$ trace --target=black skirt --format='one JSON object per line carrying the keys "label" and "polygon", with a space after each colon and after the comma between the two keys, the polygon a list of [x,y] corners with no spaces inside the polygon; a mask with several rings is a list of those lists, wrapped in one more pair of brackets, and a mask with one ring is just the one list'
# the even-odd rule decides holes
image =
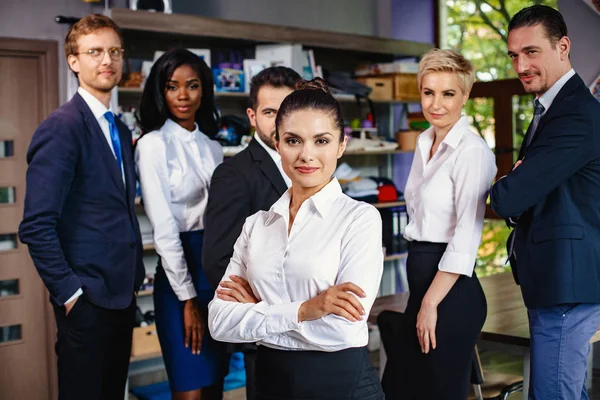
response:
{"label": "black skirt", "polygon": [[407,262],[407,273],[410,295],[398,339],[398,354],[393,365],[386,366],[383,382],[386,399],[427,400],[463,400],[467,398],[470,382],[470,373],[474,348],[486,318],[487,308],[486,299],[479,281],[474,271],[472,277],[461,275],[444,299],[438,306],[438,317],[436,327],[436,336],[437,346],[427,354],[422,353],[417,337],[416,326],[417,317],[422,301],[438,270],[438,266],[447,244],[443,243],[411,242]]}
{"label": "black skirt", "polygon": [[319,400],[323,399],[356,400],[382,400],[384,397],[376,370],[368,358],[367,347],[352,348],[335,352],[305,351],[291,351],[277,350],[259,345],[256,364],[256,372],[257,400]]}

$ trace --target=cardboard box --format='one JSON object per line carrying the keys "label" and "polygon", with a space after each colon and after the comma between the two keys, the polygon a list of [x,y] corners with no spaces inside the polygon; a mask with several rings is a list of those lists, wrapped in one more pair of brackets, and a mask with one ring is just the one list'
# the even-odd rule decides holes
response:
{"label": "cardboard box", "polygon": [[146,327],[138,327],[134,328],[133,333],[131,356],[137,358],[151,357],[161,353],[161,349],[156,330],[156,325],[151,325]]}
{"label": "cardboard box", "polygon": [[375,76],[373,77],[362,77],[357,79],[358,81],[371,88],[372,92],[368,95],[371,100],[386,101],[394,101],[394,84],[392,76]]}
{"label": "cardboard box", "polygon": [[393,75],[394,89],[394,99],[398,101],[415,102],[420,103],[420,94],[418,89],[417,78],[417,74],[405,73],[402,73]]}

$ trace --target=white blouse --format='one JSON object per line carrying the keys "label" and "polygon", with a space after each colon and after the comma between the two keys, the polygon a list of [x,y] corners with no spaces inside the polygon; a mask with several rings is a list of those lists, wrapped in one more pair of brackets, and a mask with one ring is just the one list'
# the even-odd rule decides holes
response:
{"label": "white blouse", "polygon": [[439,264],[438,270],[472,276],[478,248],[480,244],[488,193],[497,171],[494,155],[482,138],[471,130],[467,118],[463,115],[450,130],[431,160],[429,157],[434,138],[434,128],[429,128],[419,136],[416,150],[405,190],[405,196],[409,221],[403,236],[410,241],[423,241],[449,244]]}
{"label": "white blouse", "polygon": [[203,217],[207,203],[210,180],[217,165],[223,161],[222,147],[215,141],[211,140],[197,128],[192,132],[188,131],[168,118],[162,128],[144,135],[137,143],[135,153],[136,168],[141,187],[144,208],[153,229],[155,247],[171,286],[181,302],[197,296],[185,259],[179,233],[203,229]]}
{"label": "white blouse", "polygon": [[[254,342],[274,348],[288,350],[304,350],[335,351],[348,348],[365,346],[368,341],[367,317],[378,292],[383,270],[382,231],[380,214],[373,206],[354,200],[343,194],[337,180],[333,179],[328,185],[301,205],[288,237],[290,189],[267,211],[260,211],[248,218],[234,247],[234,253],[223,279],[228,281],[230,275],[237,275],[248,280],[256,297],[261,301],[255,305],[220,300],[216,295],[209,305],[209,330],[216,340],[239,343]],[[301,304],[331,287],[346,282],[353,282],[366,292],[366,298],[359,298],[366,312],[363,320],[356,322],[331,314],[316,320],[298,323],[298,312]]]}

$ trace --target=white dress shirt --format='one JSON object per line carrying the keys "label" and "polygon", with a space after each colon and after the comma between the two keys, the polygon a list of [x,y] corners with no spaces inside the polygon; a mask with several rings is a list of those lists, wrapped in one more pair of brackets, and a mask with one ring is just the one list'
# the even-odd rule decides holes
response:
{"label": "white dress shirt", "polygon": [[560,78],[557,82],[541,96],[537,98],[544,107],[544,112],[542,113],[542,117],[547,111],[553,102],[553,101],[559,92],[569,79],[575,75],[575,70],[571,69]]}
{"label": "white dress shirt", "polygon": [[168,118],[162,128],[144,135],[137,143],[135,152],[136,168],[140,183],[145,210],[153,229],[155,247],[170,284],[180,302],[197,296],[185,259],[179,233],[203,229],[203,218],[207,203],[210,181],[214,168],[224,160],[221,146],[199,131],[198,126],[192,133]]}
{"label": "white dress shirt", "polygon": [[450,130],[431,159],[429,157],[435,134],[432,126],[419,136],[415,153],[405,192],[409,222],[405,230],[404,237],[410,241],[421,241],[443,243],[449,243],[439,265],[439,270],[443,271],[471,276],[473,271],[481,236],[488,193],[497,171],[494,155],[485,142],[479,135],[471,131],[466,117],[462,116]]}
{"label": "white dress shirt", "polygon": [[265,144],[256,132],[254,135],[255,140],[264,148],[271,157],[275,163],[281,174],[288,188],[291,187],[291,180],[285,173],[282,166],[281,156],[277,151],[271,148]]}
{"label": "white dress shirt", "polygon": [[[284,350],[299,350],[336,351],[348,348],[365,346],[368,341],[367,317],[377,294],[383,270],[382,227],[380,214],[373,206],[354,200],[343,194],[335,177],[327,186],[304,202],[298,211],[288,237],[290,189],[267,211],[260,211],[248,218],[234,247],[234,253],[223,279],[228,281],[231,274],[246,278],[260,302],[256,304],[224,301],[215,296],[209,305],[209,330],[216,340],[238,343],[248,342]],[[356,322],[331,314],[316,320],[298,323],[298,312],[301,304],[331,287],[346,282],[351,282],[362,288],[368,296],[359,299],[366,312],[363,320]]]}
{"label": "white dress shirt", "polygon": [[[105,118],[104,114],[108,111],[112,111],[103,104],[103,103],[82,87],[79,87],[77,91],[78,93],[84,100],[96,119],[107,141],[108,145],[112,152],[116,161],[116,157],[111,138],[110,133],[108,120]],[[69,303],[83,294],[81,287],[65,303]],[[121,168],[121,173],[123,181],[125,184],[124,168]]]}

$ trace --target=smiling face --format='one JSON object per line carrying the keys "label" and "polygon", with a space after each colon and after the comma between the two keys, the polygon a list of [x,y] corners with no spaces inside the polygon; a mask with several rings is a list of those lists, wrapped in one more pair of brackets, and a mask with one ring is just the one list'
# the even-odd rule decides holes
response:
{"label": "smiling face", "polygon": [[558,40],[553,47],[542,24],[529,27],[516,28],[510,31],[508,37],[508,54],[512,61],[513,67],[523,85],[526,92],[541,95],[554,85],[571,67],[568,57],[570,49],[570,40],[565,36]]}
{"label": "smiling face", "polygon": [[437,131],[446,132],[457,122],[461,115],[462,107],[469,97],[469,93],[463,93],[456,74],[451,72],[432,72],[423,76],[421,87],[421,102],[423,113],[426,119]]}
{"label": "smiling face", "polygon": [[340,142],[340,133],[332,116],[324,112],[312,109],[303,109],[292,112],[283,119],[279,128],[279,140],[276,144],[282,159],[282,166],[286,174],[292,181],[292,187],[307,190],[313,194],[317,192],[329,183],[336,169],[337,161],[342,155],[346,147],[347,138]]}
{"label": "smiling face", "polygon": [[180,65],[174,72],[166,84],[165,91],[165,98],[172,119],[186,129],[192,131],[195,129],[195,115],[201,103],[202,94],[201,81],[196,71],[190,65]]}
{"label": "smiling face", "polygon": [[[122,73],[122,59],[113,60],[107,50],[110,49],[121,49],[121,42],[117,33],[112,28],[102,28],[80,37],[77,41],[77,54],[70,54],[67,59],[70,69],[77,74],[80,86],[96,97],[101,97],[109,92],[118,84],[121,79]],[[91,50],[96,50],[104,52],[101,59],[95,60],[89,52]]]}

